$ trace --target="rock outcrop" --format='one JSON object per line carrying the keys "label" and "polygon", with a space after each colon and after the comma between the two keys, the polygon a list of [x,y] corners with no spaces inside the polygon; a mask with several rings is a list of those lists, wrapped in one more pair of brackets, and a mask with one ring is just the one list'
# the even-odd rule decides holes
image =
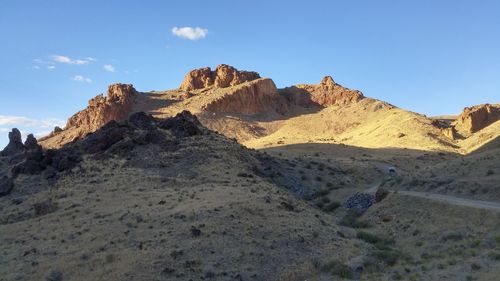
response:
{"label": "rock outcrop", "polygon": [[206,88],[212,86],[223,88],[238,85],[242,83],[260,78],[260,75],[256,72],[240,71],[230,65],[221,64],[216,67],[215,71],[212,71],[210,67],[201,68],[190,71],[185,77],[180,87],[181,90],[188,91]]}
{"label": "rock outcrop", "polygon": [[243,114],[250,115],[274,111],[282,114],[286,112],[288,107],[286,101],[279,93],[274,83],[271,79],[261,78],[226,90],[214,100],[209,102],[201,108],[205,111]]}
{"label": "rock outcrop", "polygon": [[335,105],[343,105],[351,103],[356,102],[364,98],[363,94],[359,91],[346,88],[338,84],[333,80],[331,76],[326,76],[316,85],[311,85],[307,84],[303,85],[297,85],[297,87],[305,90],[310,93],[312,102],[313,102],[324,107]]}
{"label": "rock outcrop", "polygon": [[65,130],[72,127],[78,127],[81,131],[83,135],[92,132],[96,130],[111,120],[119,121],[126,120],[133,110],[133,105],[138,93],[131,84],[113,84],[108,87],[106,98],[101,94],[91,99],[87,108],[70,117],[66,125]]}
{"label": "rock outcrop", "polygon": [[4,156],[11,156],[18,153],[23,151],[24,149],[24,145],[23,145],[20,131],[16,128],[13,128],[11,132],[8,133],[9,142],[7,146],[1,151],[1,155]]}
{"label": "rock outcrop", "polygon": [[457,137],[457,132],[455,128],[456,127],[449,127],[445,128],[442,128],[441,131],[445,136],[452,140],[455,140]]}
{"label": "rock outcrop", "polygon": [[456,122],[455,127],[458,131],[468,133],[473,133],[478,131],[499,120],[500,120],[500,105],[484,104],[470,107],[466,107],[462,113],[458,117]]}

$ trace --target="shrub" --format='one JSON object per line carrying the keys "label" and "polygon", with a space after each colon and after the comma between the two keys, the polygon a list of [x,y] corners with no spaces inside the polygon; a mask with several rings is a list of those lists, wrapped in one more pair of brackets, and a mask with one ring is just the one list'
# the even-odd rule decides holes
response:
{"label": "shrub", "polygon": [[394,244],[394,240],[383,237],[380,237],[370,233],[364,231],[360,231],[358,232],[357,233],[357,238],[358,238],[376,246],[376,247],[380,249],[384,249],[388,247],[388,245],[390,245]]}
{"label": "shrub", "polygon": [[361,215],[361,213],[351,210],[349,210],[344,217],[340,220],[339,224],[343,226],[354,228],[366,228],[370,226],[371,225],[367,222],[362,220],[358,220]]}
{"label": "shrub", "polygon": [[326,212],[332,212],[339,207],[340,207],[340,203],[333,201],[335,202],[330,202],[330,203],[323,206],[322,210]]}
{"label": "shrub", "polygon": [[331,273],[331,274],[342,278],[351,279],[353,278],[353,273],[351,269],[346,265],[337,260],[332,260],[324,264],[320,268],[322,272],[327,272]]}

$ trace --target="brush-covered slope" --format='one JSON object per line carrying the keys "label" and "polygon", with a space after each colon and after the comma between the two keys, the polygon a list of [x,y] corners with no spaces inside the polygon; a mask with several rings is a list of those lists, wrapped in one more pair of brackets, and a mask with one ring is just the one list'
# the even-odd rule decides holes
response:
{"label": "brush-covered slope", "polygon": [[299,198],[310,192],[309,187],[297,184],[292,162],[280,161],[259,152],[247,149],[235,142],[204,128],[193,115],[183,112],[175,117],[166,119],[155,119],[143,113],[132,114],[128,121],[118,122],[112,121],[82,139],[55,150],[45,150],[35,144],[19,144],[3,154],[0,163],[2,185],[8,181],[12,189],[0,198],[0,275],[6,280],[287,280],[323,275],[313,261],[323,261],[333,257],[343,263],[360,254],[360,244],[354,248],[353,240],[343,237],[329,215]]}

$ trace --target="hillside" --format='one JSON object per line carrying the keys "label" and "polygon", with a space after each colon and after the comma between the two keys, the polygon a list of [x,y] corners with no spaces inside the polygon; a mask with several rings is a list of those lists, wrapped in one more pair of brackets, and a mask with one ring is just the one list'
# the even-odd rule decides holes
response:
{"label": "hillside", "polygon": [[160,118],[170,117],[186,109],[198,116],[202,124],[231,138],[235,138],[249,147],[257,148],[300,143],[339,143],[370,148],[403,148],[423,150],[435,150],[460,153],[469,153],[498,135],[497,130],[489,129],[500,117],[499,111],[500,105],[484,105],[468,108],[454,121],[448,118],[428,118],[423,115],[404,110],[382,101],[365,97],[361,92],[343,87],[328,76],[322,79],[319,84],[301,84],[278,90],[270,78],[262,78],[256,72],[240,71],[228,65],[220,65],[214,70],[207,68],[194,70],[187,74],[178,89],[143,93],[137,91],[132,85],[116,84],[110,86],[105,96],[98,96],[89,101],[88,107],[70,118],[63,131],[59,129],[39,141],[43,146],[55,148],[83,137],[87,133],[92,132],[110,120],[125,120],[131,113],[144,111]]}
{"label": "hillside", "polygon": [[500,256],[499,218],[500,140],[499,104],[484,104],[467,108],[458,116],[427,117],[366,96],[359,91],[343,87],[327,75],[317,84],[302,84],[278,89],[272,80],[250,71],[240,71],[224,64],[214,68],[202,68],[188,72],[177,90],[139,92],[133,85],[117,83],[109,86],[105,95],[99,95],[90,100],[88,106],[70,117],[65,127],[37,140],[31,134],[23,144],[20,130],[14,129],[9,133],[9,144],[0,154],[0,280],[267,280],[271,281],[338,280],[489,280],[498,275]]}

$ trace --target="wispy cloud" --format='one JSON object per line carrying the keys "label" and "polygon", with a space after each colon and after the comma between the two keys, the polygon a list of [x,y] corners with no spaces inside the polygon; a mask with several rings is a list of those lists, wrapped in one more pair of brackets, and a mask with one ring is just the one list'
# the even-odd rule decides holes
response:
{"label": "wispy cloud", "polygon": [[10,131],[10,129],[4,127],[14,127],[16,126],[46,128],[52,128],[56,126],[63,126],[65,121],[58,119],[54,118],[40,119],[34,119],[22,116],[12,116],[0,115],[0,131],[4,131],[6,130]]}
{"label": "wispy cloud", "polygon": [[192,28],[194,27],[173,27],[171,30],[174,35],[179,37],[182,38],[190,40],[197,40],[202,39],[206,37],[208,33],[208,29],[206,29],[198,27]]}
{"label": "wispy cloud", "polygon": [[115,70],[114,66],[110,64],[107,64],[103,66],[104,70],[108,71],[109,72],[115,72]]}
{"label": "wispy cloud", "polygon": [[93,81],[89,78],[85,77],[81,75],[76,75],[71,79],[78,82],[83,82],[90,83]]}
{"label": "wispy cloud", "polygon": [[52,58],[52,60],[58,63],[68,64],[79,65],[86,65],[90,63],[95,61],[95,59],[91,57],[88,57],[84,59],[73,59],[69,57],[61,55],[53,55]]}
{"label": "wispy cloud", "polygon": [[33,133],[37,138],[44,136],[48,134],[52,131],[55,126],[64,127],[66,121],[59,119],[55,118],[35,119],[22,116],[12,116],[0,115],[0,149],[6,145],[8,141],[7,137],[12,128],[19,128],[24,138],[26,137],[28,133]]}
{"label": "wispy cloud", "polygon": [[50,66],[48,66],[47,69],[50,70],[54,70],[56,67],[52,65]]}

